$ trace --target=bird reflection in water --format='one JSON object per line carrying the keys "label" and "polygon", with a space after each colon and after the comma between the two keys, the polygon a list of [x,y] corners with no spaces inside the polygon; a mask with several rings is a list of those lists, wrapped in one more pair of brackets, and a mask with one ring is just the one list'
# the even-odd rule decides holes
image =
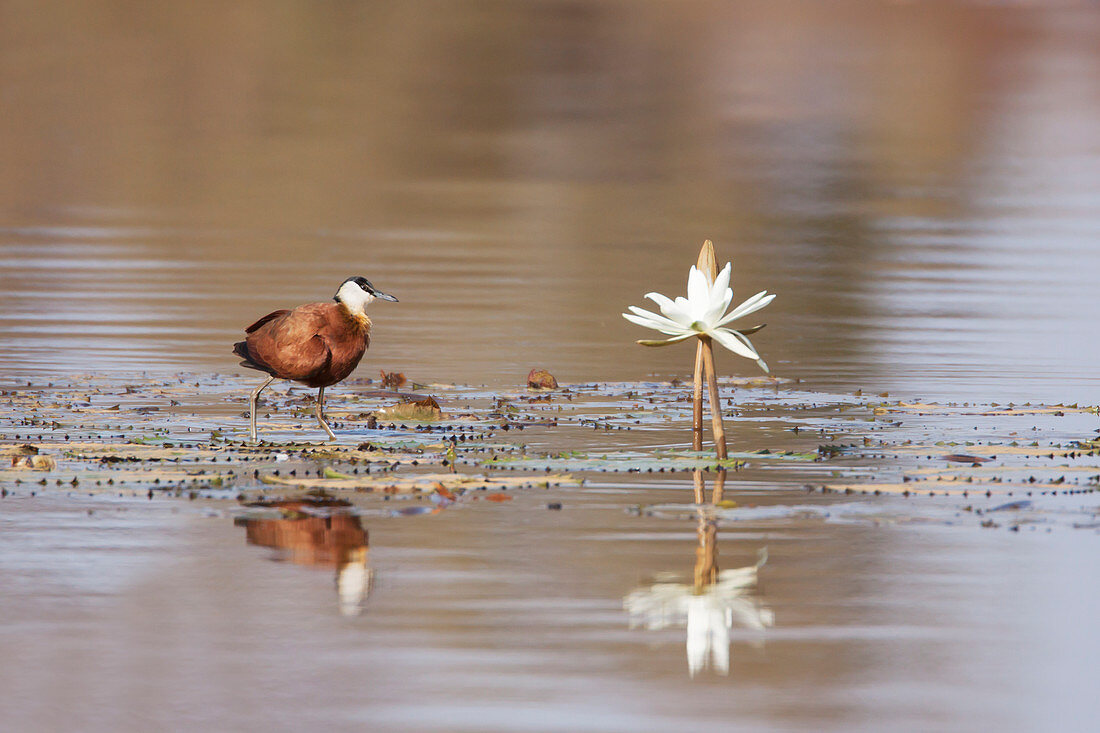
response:
{"label": "bird reflection in water", "polygon": [[336,570],[336,584],[341,614],[352,617],[362,613],[373,582],[373,569],[368,566],[368,535],[359,517],[349,511],[350,502],[331,499],[296,499],[249,504],[255,513],[236,518],[235,524],[245,527],[247,543],[283,551],[285,558],[296,564],[315,566],[333,566]]}
{"label": "bird reflection in water", "polygon": [[[631,615],[631,628],[643,625],[648,629],[686,628],[686,650],[690,675],[694,677],[708,668],[725,676],[729,671],[730,630],[735,625],[761,632],[774,624],[774,613],[753,597],[758,571],[768,558],[765,549],[759,552],[757,564],[723,571],[718,568],[717,522],[702,501],[705,486],[701,471],[695,471],[695,485],[698,510],[697,541],[692,583],[681,582],[676,573],[659,576],[654,584],[634,590],[624,598],[624,608]],[[719,472],[715,482],[711,506],[721,501],[726,471]]]}

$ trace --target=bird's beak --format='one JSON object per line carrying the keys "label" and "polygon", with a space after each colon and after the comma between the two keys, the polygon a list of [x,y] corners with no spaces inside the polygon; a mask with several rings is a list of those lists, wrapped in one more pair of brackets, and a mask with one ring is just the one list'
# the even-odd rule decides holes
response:
{"label": "bird's beak", "polygon": [[375,298],[393,302],[398,302],[397,298],[391,295],[375,290],[372,294]]}

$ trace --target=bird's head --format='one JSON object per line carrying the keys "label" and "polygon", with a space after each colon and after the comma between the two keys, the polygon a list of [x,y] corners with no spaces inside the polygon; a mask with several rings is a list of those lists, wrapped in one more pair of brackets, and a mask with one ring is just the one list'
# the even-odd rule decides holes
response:
{"label": "bird's head", "polygon": [[347,278],[342,284],[334,296],[335,301],[344,305],[354,313],[361,313],[373,300],[378,299],[397,302],[397,298],[378,290],[366,279],[359,276]]}

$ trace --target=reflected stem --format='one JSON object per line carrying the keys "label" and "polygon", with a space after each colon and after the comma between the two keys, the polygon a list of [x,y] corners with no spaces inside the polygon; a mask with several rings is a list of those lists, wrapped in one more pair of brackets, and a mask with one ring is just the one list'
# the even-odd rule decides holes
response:
{"label": "reflected stem", "polygon": [[695,592],[700,593],[707,587],[712,585],[716,582],[718,573],[717,523],[710,518],[709,520],[701,510],[697,527],[697,541],[693,583]]}
{"label": "reflected stem", "polygon": [[713,487],[711,503],[716,505],[724,499],[724,485],[726,480],[727,470],[722,468],[717,472]]}
{"label": "reflected stem", "polygon": [[694,469],[693,474],[694,502],[698,505],[703,504],[705,496],[705,481],[703,477],[701,469]]}

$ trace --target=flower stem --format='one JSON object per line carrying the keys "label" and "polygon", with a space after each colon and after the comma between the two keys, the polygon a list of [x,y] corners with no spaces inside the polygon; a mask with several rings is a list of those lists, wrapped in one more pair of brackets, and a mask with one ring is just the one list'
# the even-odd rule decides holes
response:
{"label": "flower stem", "polygon": [[694,372],[693,411],[693,450],[701,452],[703,444],[703,407],[702,403],[704,370],[703,363],[703,343],[700,338],[698,341]]}
{"label": "flower stem", "polygon": [[713,344],[709,336],[701,336],[699,340],[702,345],[704,372],[706,373],[712,421],[712,432],[717,456],[719,460],[725,460],[728,455],[715,367],[714,363]]}
{"label": "flower stem", "polygon": [[[707,379],[712,420],[712,430],[717,456],[721,461],[727,458],[727,447],[717,384],[717,378],[714,363],[712,339],[708,336],[700,335],[695,367],[693,414],[693,449],[702,451],[702,378],[705,374]],[[717,274],[717,260],[713,244],[710,240],[705,240],[700,251],[697,261],[697,267],[705,276],[712,284]]]}

